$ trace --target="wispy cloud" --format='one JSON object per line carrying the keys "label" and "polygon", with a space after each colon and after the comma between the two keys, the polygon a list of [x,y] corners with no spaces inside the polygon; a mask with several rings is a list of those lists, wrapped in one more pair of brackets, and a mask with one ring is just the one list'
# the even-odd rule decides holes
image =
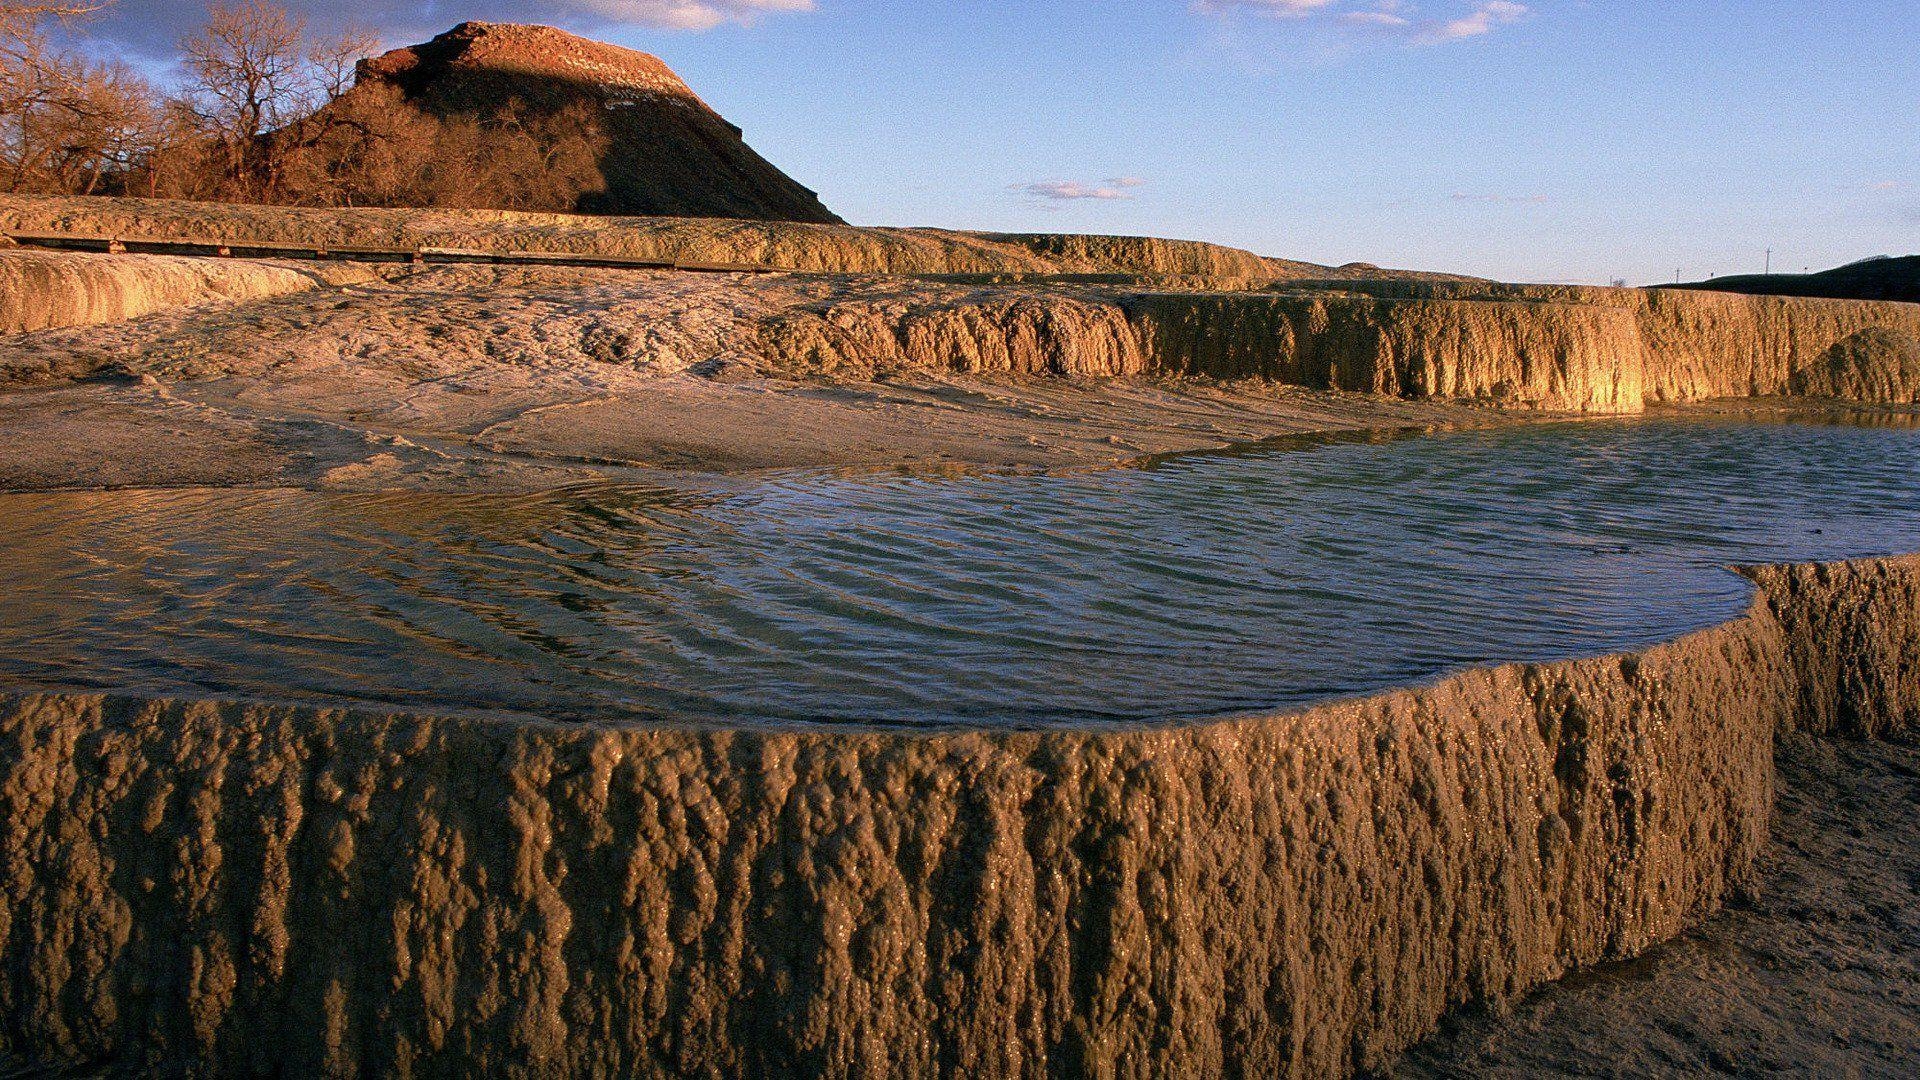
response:
{"label": "wispy cloud", "polygon": [[1297,21],[1304,25],[1333,27],[1409,46],[1435,46],[1488,35],[1499,27],[1519,22],[1533,13],[1527,5],[1509,0],[1481,0],[1465,5],[1456,4],[1454,13],[1427,17],[1409,0],[1209,0],[1193,0],[1190,6],[1196,12],[1224,20],[1247,17]]}
{"label": "wispy cloud", "polygon": [[1520,21],[1531,12],[1525,5],[1504,0],[1489,0],[1480,4],[1465,16],[1433,24],[1424,24],[1416,32],[1413,39],[1416,44],[1438,44],[1486,35],[1492,32],[1495,27]]}
{"label": "wispy cloud", "polygon": [[812,11],[815,7],[814,0],[570,0],[562,0],[556,7],[563,9],[573,7],[611,23],[646,25],[669,29],[696,31],[709,30],[725,24],[750,25],[760,17],[772,13],[790,13]]}
{"label": "wispy cloud", "polygon": [[1868,184],[1868,190],[1878,192],[1891,192],[1900,190],[1905,186],[1902,182],[1895,180],[1884,180]]}
{"label": "wispy cloud", "polygon": [[[462,18],[557,25],[590,34],[618,27],[640,27],[689,32],[709,31],[725,26],[752,26],[774,17],[815,11],[818,0],[473,0],[456,6],[425,0],[277,0],[317,30],[325,31],[349,25],[371,29],[391,43],[414,41],[447,29]],[[116,0],[95,19],[88,21],[83,28],[99,40],[132,46],[147,54],[168,55],[184,21],[180,0]],[[190,25],[198,21],[200,4],[195,0],[184,22]]]}
{"label": "wispy cloud", "polygon": [[1124,176],[1097,182],[1066,180],[1054,180],[1018,183],[1010,185],[1011,189],[1035,198],[1056,201],[1096,200],[1123,200],[1133,198],[1133,190],[1145,185],[1147,181],[1140,177]]}
{"label": "wispy cloud", "polygon": [[1544,204],[1551,200],[1546,194],[1514,195],[1487,193],[1455,192],[1451,197],[1453,201],[1460,202],[1498,204]]}
{"label": "wispy cloud", "polygon": [[1337,4],[1342,0],[1194,0],[1191,6],[1196,11],[1210,15],[1245,14],[1269,18],[1302,18]]}
{"label": "wispy cloud", "polygon": [[1337,17],[1339,22],[1348,26],[1390,31],[1411,26],[1413,22],[1410,6],[1397,0],[1380,0],[1369,9],[1342,11]]}

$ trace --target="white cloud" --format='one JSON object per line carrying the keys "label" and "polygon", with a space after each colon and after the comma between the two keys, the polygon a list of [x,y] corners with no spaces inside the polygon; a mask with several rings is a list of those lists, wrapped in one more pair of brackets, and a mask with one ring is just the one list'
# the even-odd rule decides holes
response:
{"label": "white cloud", "polygon": [[1131,190],[1145,185],[1147,181],[1137,177],[1118,177],[1098,183],[1068,180],[1055,180],[1010,184],[1013,190],[1022,192],[1032,197],[1054,201],[1097,200],[1122,200],[1134,198]]}
{"label": "white cloud", "polygon": [[[818,0],[472,0],[456,5],[420,0],[279,0],[283,7],[306,19],[312,29],[324,33],[348,25],[371,29],[389,44],[423,41],[465,19],[554,25],[591,36],[613,27],[642,27],[693,32],[760,23],[769,17],[814,11]],[[191,3],[184,21],[179,0],[117,0],[83,28],[96,39],[129,47],[147,55],[170,57],[183,24],[196,26],[201,16],[199,2]]]}
{"label": "white cloud", "polygon": [[1422,26],[1413,39],[1416,44],[1440,44],[1489,34],[1497,26],[1517,22],[1531,13],[1526,5],[1505,0],[1486,0],[1465,16],[1451,20]]}
{"label": "white cloud", "polygon": [[1411,7],[1400,0],[1380,0],[1369,9],[1345,11],[1338,16],[1340,22],[1350,26],[1367,27],[1384,30],[1392,30],[1412,25]]}
{"label": "white cloud", "polygon": [[1479,194],[1464,192],[1457,192],[1452,195],[1453,201],[1502,204],[1542,204],[1550,201],[1549,197],[1543,194],[1521,195],[1489,194]]}
{"label": "white cloud", "polygon": [[1271,18],[1303,18],[1335,4],[1340,0],[1193,0],[1192,9],[1198,12],[1211,15],[1248,14]]}
{"label": "white cloud", "polygon": [[814,11],[814,0],[572,0],[571,4],[564,0],[557,8],[573,7],[611,23],[647,25],[669,29],[697,31],[707,30],[729,23],[749,25],[764,14]]}
{"label": "white cloud", "polygon": [[1509,0],[1476,0],[1470,5],[1454,4],[1456,14],[1449,17],[1421,17],[1411,0],[1192,0],[1191,10],[1225,20],[1243,16],[1294,20],[1310,26],[1325,26],[1366,34],[1411,46],[1432,46],[1484,36],[1503,26],[1521,21],[1533,13],[1527,5]]}

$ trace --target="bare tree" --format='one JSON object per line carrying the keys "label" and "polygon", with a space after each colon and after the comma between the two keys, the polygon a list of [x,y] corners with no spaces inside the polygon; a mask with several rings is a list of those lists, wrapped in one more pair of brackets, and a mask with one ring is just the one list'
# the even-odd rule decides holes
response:
{"label": "bare tree", "polygon": [[350,24],[333,36],[308,43],[306,57],[311,69],[311,79],[320,97],[326,101],[336,100],[352,87],[359,61],[371,55],[379,48],[380,40],[372,31]]}
{"label": "bare tree", "polygon": [[378,45],[371,34],[352,30],[319,39],[309,35],[303,20],[269,0],[214,0],[203,26],[181,38],[183,92],[163,100],[136,72],[117,62],[101,64],[51,46],[49,27],[94,11],[109,0],[0,0],[0,190],[124,194],[328,205],[390,205],[532,208],[559,205],[604,183],[600,168],[609,137],[595,102],[581,101],[555,108],[514,100],[469,110],[432,108],[383,83],[353,87],[357,63]]}
{"label": "bare tree", "polygon": [[176,108],[176,116],[196,130],[186,157],[215,165],[217,185],[195,193],[200,197],[308,201],[302,192],[288,190],[290,172],[304,171],[299,158],[325,137],[335,121],[320,110],[350,88],[357,62],[375,49],[378,40],[365,30],[349,29],[332,37],[310,38],[303,19],[269,0],[246,0],[230,5],[216,1],[209,8],[205,26],[180,40],[186,89]]}
{"label": "bare tree", "polygon": [[146,167],[162,132],[160,108],[154,89],[143,77],[120,61],[81,66],[74,79],[72,95],[55,110],[48,110],[46,130],[35,140],[48,148],[47,177],[53,190],[74,194],[96,194],[111,186],[123,185],[134,173]]}
{"label": "bare tree", "polygon": [[0,0],[0,185],[9,190],[93,191],[109,178],[124,175],[148,152],[155,114],[153,89],[121,63],[95,64],[74,53],[57,49],[49,42],[49,27],[83,18],[106,6],[101,2],[27,2]]}
{"label": "bare tree", "polygon": [[265,0],[248,0],[231,6],[216,2],[209,7],[206,25],[180,39],[187,107],[198,120],[202,136],[217,146],[224,161],[224,175],[238,197],[258,197],[275,186],[279,167],[272,141],[260,137],[311,110],[315,90],[304,43],[304,20]]}
{"label": "bare tree", "polygon": [[46,34],[49,24],[77,19],[98,11],[105,4],[88,2],[54,3],[0,0],[0,110],[12,112],[35,101],[44,101],[58,94],[64,83],[60,54],[51,48]]}
{"label": "bare tree", "polygon": [[[338,121],[323,107],[349,90],[359,60],[378,45],[370,33],[353,29],[330,37],[309,37],[302,20],[269,0],[215,0],[203,27],[181,38],[183,85],[180,95],[164,100],[135,71],[116,61],[102,64],[53,45],[55,28],[95,12],[111,0],[0,0],[0,189],[72,193],[134,193],[208,199],[332,201],[327,170],[294,161],[326,137]],[[322,186],[314,191],[287,190],[289,169]]]}
{"label": "bare tree", "polygon": [[107,5],[111,0],[76,0],[72,2],[47,2],[41,0],[0,0],[0,48],[4,48],[9,41],[15,41],[38,33],[48,21],[77,19],[95,13]]}

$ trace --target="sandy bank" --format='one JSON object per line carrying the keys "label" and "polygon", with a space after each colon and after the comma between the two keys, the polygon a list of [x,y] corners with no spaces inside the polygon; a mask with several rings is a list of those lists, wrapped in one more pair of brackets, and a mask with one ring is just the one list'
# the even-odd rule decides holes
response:
{"label": "sandy bank", "polygon": [[1471,671],[1430,687],[1276,717],[1122,733],[889,735],[591,730],[225,703],[149,702],[80,695],[13,695],[0,708],[0,799],[5,799],[0,1001],[7,1050],[48,1059],[198,1061],[211,1068],[677,1074],[866,1073],[1323,1075],[1385,1064],[1463,1001],[1511,998],[1574,967],[1632,956],[1694,924],[1751,881],[1773,803],[1778,732],[1893,733],[1920,711],[1920,559],[1760,571],[1761,595],[1748,617],[1633,656]]}

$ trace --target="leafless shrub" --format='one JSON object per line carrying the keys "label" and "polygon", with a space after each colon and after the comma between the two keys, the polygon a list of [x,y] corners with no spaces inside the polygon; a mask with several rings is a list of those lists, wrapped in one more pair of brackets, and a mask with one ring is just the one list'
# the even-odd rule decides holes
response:
{"label": "leafless shrub", "polygon": [[96,63],[50,44],[49,26],[82,18],[102,8],[100,3],[0,3],[0,185],[7,190],[48,190],[85,195],[114,185],[144,166],[157,145],[162,126],[157,95],[145,79],[121,62]]}

